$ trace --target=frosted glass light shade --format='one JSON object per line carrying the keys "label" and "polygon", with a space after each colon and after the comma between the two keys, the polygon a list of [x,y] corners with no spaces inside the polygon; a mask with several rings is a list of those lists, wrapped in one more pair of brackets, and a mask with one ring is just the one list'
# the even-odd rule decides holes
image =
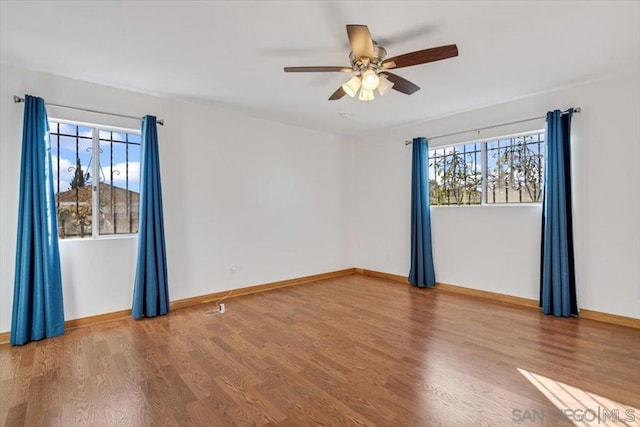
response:
{"label": "frosted glass light shade", "polygon": [[362,75],[362,87],[367,90],[372,91],[376,89],[379,85],[380,79],[375,71],[371,70],[366,70]]}
{"label": "frosted glass light shade", "polygon": [[385,75],[381,73],[380,77],[380,81],[377,89],[381,96],[384,96],[394,85],[395,84],[390,81],[389,81]]}
{"label": "frosted glass light shade", "polygon": [[345,93],[351,97],[354,97],[358,91],[361,85],[361,80],[359,76],[353,76],[349,81],[342,85],[342,89],[346,92]]}
{"label": "frosted glass light shade", "polygon": [[364,84],[360,91],[359,98],[360,100],[365,101],[370,101],[374,99],[374,95],[373,90],[371,90],[365,89]]}

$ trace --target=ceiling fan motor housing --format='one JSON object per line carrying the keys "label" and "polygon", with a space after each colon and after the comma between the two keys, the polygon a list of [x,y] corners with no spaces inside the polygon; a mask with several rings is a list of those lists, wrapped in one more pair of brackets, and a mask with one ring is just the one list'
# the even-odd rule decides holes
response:
{"label": "ceiling fan motor housing", "polygon": [[381,46],[374,42],[373,44],[374,54],[374,58],[363,57],[357,58],[353,52],[354,51],[350,52],[349,57],[351,63],[354,71],[363,71],[367,69],[374,69],[376,70],[381,67],[383,61],[387,55],[387,51]]}

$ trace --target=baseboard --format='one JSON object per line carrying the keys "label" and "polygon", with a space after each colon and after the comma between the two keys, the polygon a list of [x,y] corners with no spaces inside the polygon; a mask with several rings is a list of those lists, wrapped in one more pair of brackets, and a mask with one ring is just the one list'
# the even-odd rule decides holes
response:
{"label": "baseboard", "polygon": [[[470,288],[454,285],[442,283],[437,283],[435,289],[452,293],[462,294],[525,307],[539,309],[539,303],[537,300]],[[616,325],[640,329],[640,319],[584,309],[579,309],[579,318],[593,320]],[[364,269],[356,268],[355,270],[357,274],[381,278],[405,284],[409,283],[407,277],[399,275]]]}
{"label": "baseboard", "polygon": [[[257,293],[285,287],[356,274],[380,278],[404,284],[409,284],[407,277],[400,275],[359,268],[350,268],[341,270],[252,286],[172,301],[170,305],[170,310],[175,310],[217,301],[223,298],[228,298]],[[435,289],[441,291],[477,297],[530,308],[538,308],[538,301],[530,299],[443,283],[438,283]],[[108,322],[130,318],[132,310],[128,309],[71,320],[64,323],[67,330],[96,325]],[[580,309],[580,318],[639,329],[640,329],[640,319],[584,309]],[[9,343],[10,332],[2,332],[0,336],[0,345]]]}
{"label": "baseboard", "polygon": [[322,280],[340,277],[355,274],[356,268],[349,268],[347,269],[324,273],[297,278],[240,288],[229,291],[218,292],[174,301],[170,304],[171,310],[175,310],[205,303],[209,303],[217,301],[223,298],[228,298],[257,293],[285,287]]}
{"label": "baseboard", "polygon": [[579,317],[584,319],[588,319],[602,322],[607,323],[625,326],[637,329],[640,329],[640,319],[623,316],[607,313],[601,312],[585,309],[579,309]]}
{"label": "baseboard", "polygon": [[407,276],[403,276],[389,273],[387,273],[371,270],[356,268],[356,273],[362,275],[381,278],[401,283],[405,284],[409,284]]}
{"label": "baseboard", "polygon": [[[285,287],[356,274],[356,268],[349,268],[341,270],[302,277],[246,287],[237,289],[177,300],[170,302],[170,310],[176,310],[201,304],[214,302],[222,298],[229,298],[257,293]],[[69,330],[77,328],[91,326],[113,321],[131,318],[131,309],[124,310],[70,320],[65,323],[65,329]],[[0,333],[0,345],[9,343],[10,336],[10,332]]]}
{"label": "baseboard", "polygon": [[[454,293],[489,299],[496,301],[528,307],[533,307],[538,308],[538,302],[535,300],[503,294],[448,284],[438,282],[435,289]],[[382,278],[405,284],[409,284],[407,277],[399,275],[364,269],[356,269],[356,273],[368,276]]]}
{"label": "baseboard", "polygon": [[531,299],[504,294],[481,290],[463,287],[460,286],[442,283],[437,283],[437,289],[453,293],[461,294],[478,297],[509,304],[538,309],[539,305],[538,301]]}
{"label": "baseboard", "polygon": [[131,317],[131,309],[127,309],[118,311],[80,318],[69,320],[65,322],[65,330],[69,330],[83,327],[96,325],[113,321],[126,319]]}

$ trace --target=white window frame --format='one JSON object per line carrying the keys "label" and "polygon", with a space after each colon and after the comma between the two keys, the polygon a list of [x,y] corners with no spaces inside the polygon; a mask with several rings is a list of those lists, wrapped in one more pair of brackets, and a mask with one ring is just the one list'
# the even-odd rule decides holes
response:
{"label": "white window frame", "polygon": [[[487,190],[487,143],[491,141],[543,133],[545,146],[545,160],[546,158],[546,146],[547,142],[546,129],[542,128],[536,130],[532,130],[489,137],[435,146],[430,146],[429,151],[454,147],[470,144],[481,144],[481,164],[482,186],[482,195],[480,204],[465,204],[459,205],[455,204],[445,205],[431,205],[431,199],[429,202],[429,208],[463,208],[486,207],[493,207],[518,206],[522,207],[541,206],[542,202],[542,197],[540,202],[528,202],[510,203],[506,202],[492,203],[487,202],[488,193]],[[427,163],[431,157],[427,154]]]}
{"label": "white window frame", "polygon": [[92,232],[90,237],[71,237],[62,239],[58,236],[59,240],[64,241],[77,240],[82,241],[91,240],[112,239],[138,237],[138,233],[125,233],[103,234],[99,234],[100,222],[99,213],[100,194],[99,196],[100,168],[100,136],[100,131],[116,132],[141,135],[141,130],[129,128],[114,126],[50,117],[49,116],[48,121],[75,126],[88,127],[92,128],[92,149],[94,158],[92,164],[91,171],[92,177],[98,177],[98,183],[92,182]]}

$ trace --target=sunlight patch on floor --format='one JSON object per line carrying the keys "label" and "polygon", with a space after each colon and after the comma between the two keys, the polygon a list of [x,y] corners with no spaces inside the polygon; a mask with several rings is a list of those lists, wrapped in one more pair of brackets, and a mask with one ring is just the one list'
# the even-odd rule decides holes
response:
{"label": "sunlight patch on floor", "polygon": [[563,417],[571,421],[577,426],[640,426],[640,409],[620,403],[604,397],[523,369],[518,368],[518,371],[550,401],[558,408],[558,412],[554,414],[539,414],[519,412],[520,418],[525,419],[528,415],[532,421],[536,416],[545,417],[556,416],[559,421]]}

